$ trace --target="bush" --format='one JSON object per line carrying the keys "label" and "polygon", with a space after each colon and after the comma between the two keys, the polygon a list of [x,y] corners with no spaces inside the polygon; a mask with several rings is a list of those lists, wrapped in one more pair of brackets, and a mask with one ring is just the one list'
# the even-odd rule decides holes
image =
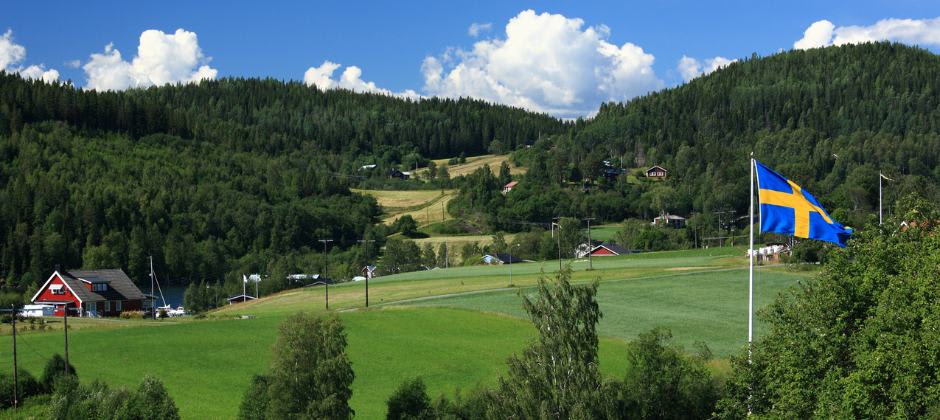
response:
{"label": "bush", "polygon": [[412,380],[407,380],[400,385],[387,401],[387,413],[386,418],[390,420],[417,419],[431,419],[435,417],[431,409],[430,401],[426,392],[426,388],[421,378],[416,378]]}
{"label": "bush", "polygon": [[[28,397],[42,393],[43,390],[41,384],[27,371],[18,368],[17,373],[17,400],[21,402]],[[0,408],[8,408],[12,406],[13,398],[13,379],[12,374],[0,374]]]}
{"label": "bush", "polygon": [[249,386],[244,395],[239,410],[238,419],[243,420],[264,420],[267,409],[269,400],[268,391],[270,378],[264,375],[254,375]]}
{"label": "bush", "polygon": [[122,319],[134,319],[139,320],[144,319],[144,313],[141,311],[123,311],[125,312],[121,312],[120,317]]}
{"label": "bush", "polygon": [[[54,354],[47,362],[44,368],[40,381],[43,388],[44,392],[52,392],[55,384],[56,380],[64,375],[66,368],[66,362],[62,356],[58,354]],[[69,363],[68,368],[69,377],[77,377],[77,376],[74,366]]]}
{"label": "bush", "polygon": [[672,336],[669,330],[655,329],[641,335],[632,343],[628,354],[629,368],[620,389],[618,413],[630,418],[709,418],[719,398],[718,386],[705,365],[705,358],[711,352],[703,345],[699,353],[704,357],[691,357],[683,354],[681,350],[667,345]]}

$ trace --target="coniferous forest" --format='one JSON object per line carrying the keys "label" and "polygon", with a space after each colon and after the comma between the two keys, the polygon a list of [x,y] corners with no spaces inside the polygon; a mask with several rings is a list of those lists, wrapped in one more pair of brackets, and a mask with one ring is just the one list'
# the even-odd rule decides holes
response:
{"label": "coniferous forest", "polygon": [[[446,182],[461,191],[450,211],[488,231],[522,231],[556,216],[591,217],[615,223],[628,218],[647,219],[662,213],[697,215],[701,226],[713,226],[715,212],[733,210],[746,215],[749,153],[814,193],[837,219],[861,227],[877,212],[879,170],[896,180],[885,193],[886,204],[912,192],[933,200],[940,198],[940,57],[927,51],[896,44],[880,43],[788,52],[744,60],[686,84],[622,103],[606,103],[592,119],[568,121],[475,100],[425,99],[416,101],[338,90],[323,91],[292,81],[232,79],[120,92],[83,91],[66,84],[48,84],[0,74],[0,272],[4,285],[24,293],[43,281],[53,267],[122,267],[137,282],[147,279],[150,255],[160,276],[184,283],[237,281],[244,272],[264,272],[279,280],[285,273],[316,271],[326,264],[320,239],[330,238],[330,272],[349,273],[375,258],[389,230],[379,223],[380,209],[373,198],[353,193],[350,188],[387,182],[388,169],[424,166],[429,159],[477,155],[493,151],[511,153],[512,161],[529,169],[511,196],[494,191],[505,178],[494,169]],[[604,178],[605,162],[629,169],[660,165],[670,170],[665,182],[628,182],[626,176]],[[275,290],[288,286],[275,280],[264,285]],[[377,240],[361,246],[359,239]]]}

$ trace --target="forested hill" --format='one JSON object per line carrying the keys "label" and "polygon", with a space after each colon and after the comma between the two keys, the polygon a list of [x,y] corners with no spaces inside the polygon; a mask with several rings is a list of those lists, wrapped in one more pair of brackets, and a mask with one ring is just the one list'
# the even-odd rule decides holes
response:
{"label": "forested hill", "polygon": [[747,206],[748,154],[753,151],[757,159],[799,182],[833,208],[846,210],[851,223],[858,225],[863,216],[877,209],[878,170],[899,180],[885,191],[890,199],[914,190],[936,199],[940,173],[940,57],[922,49],[887,43],[875,43],[779,53],[773,56],[740,61],[684,85],[639,98],[625,104],[605,104],[592,121],[580,122],[570,130],[570,140],[555,148],[554,165],[590,171],[602,158],[623,156],[631,167],[639,156],[644,165],[660,164],[668,169],[674,194],[667,194],[670,210],[684,214],[735,208],[743,213]]}
{"label": "forested hill", "polygon": [[0,73],[0,136],[17,131],[25,124],[51,120],[62,121],[87,133],[112,132],[134,138],[160,133],[222,145],[228,150],[275,154],[304,149],[359,157],[391,153],[393,158],[414,151],[431,158],[484,154],[494,138],[511,148],[533,141],[541,134],[551,134],[562,130],[562,122],[548,116],[470,99],[441,99],[405,100],[380,94],[361,94],[343,90],[322,91],[298,82],[250,79],[232,79],[120,92],[83,91],[61,84],[53,85],[24,81],[17,76]]}
{"label": "forested hill", "polygon": [[[56,267],[122,267],[137,281],[147,280],[148,256],[153,256],[158,275],[177,281],[240,279],[239,273],[323,272],[324,266],[319,239],[332,238],[331,248],[349,255],[333,256],[333,272],[345,276],[376,256],[374,250],[360,249],[357,239],[385,236],[372,231],[380,211],[373,198],[350,193],[348,187],[364,175],[381,181],[392,167],[410,167],[429,158],[481,154],[496,140],[512,148],[564,130],[563,123],[550,117],[474,100],[429,99],[410,101],[386,96],[333,90],[323,91],[298,83],[269,80],[224,80],[120,92],[83,91],[63,84],[49,85],[0,72],[0,292],[35,287]],[[368,174],[356,170],[367,163],[380,165]]]}

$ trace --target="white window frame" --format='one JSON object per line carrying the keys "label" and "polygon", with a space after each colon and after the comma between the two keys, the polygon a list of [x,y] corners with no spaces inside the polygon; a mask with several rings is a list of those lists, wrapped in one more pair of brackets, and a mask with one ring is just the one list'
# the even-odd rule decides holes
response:
{"label": "white window frame", "polygon": [[111,312],[111,302],[106,300],[105,303],[104,308],[104,312]]}
{"label": "white window frame", "polygon": [[120,313],[121,311],[122,313],[122,301],[115,301],[115,311]]}

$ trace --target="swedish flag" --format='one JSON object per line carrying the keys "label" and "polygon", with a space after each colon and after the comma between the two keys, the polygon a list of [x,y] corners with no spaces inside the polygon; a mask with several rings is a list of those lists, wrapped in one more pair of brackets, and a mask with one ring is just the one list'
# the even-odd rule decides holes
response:
{"label": "swedish flag", "polygon": [[761,232],[771,232],[836,243],[842,248],[853,231],[833,220],[812,195],[801,189],[801,187],[760,163],[755,161],[759,195]]}

